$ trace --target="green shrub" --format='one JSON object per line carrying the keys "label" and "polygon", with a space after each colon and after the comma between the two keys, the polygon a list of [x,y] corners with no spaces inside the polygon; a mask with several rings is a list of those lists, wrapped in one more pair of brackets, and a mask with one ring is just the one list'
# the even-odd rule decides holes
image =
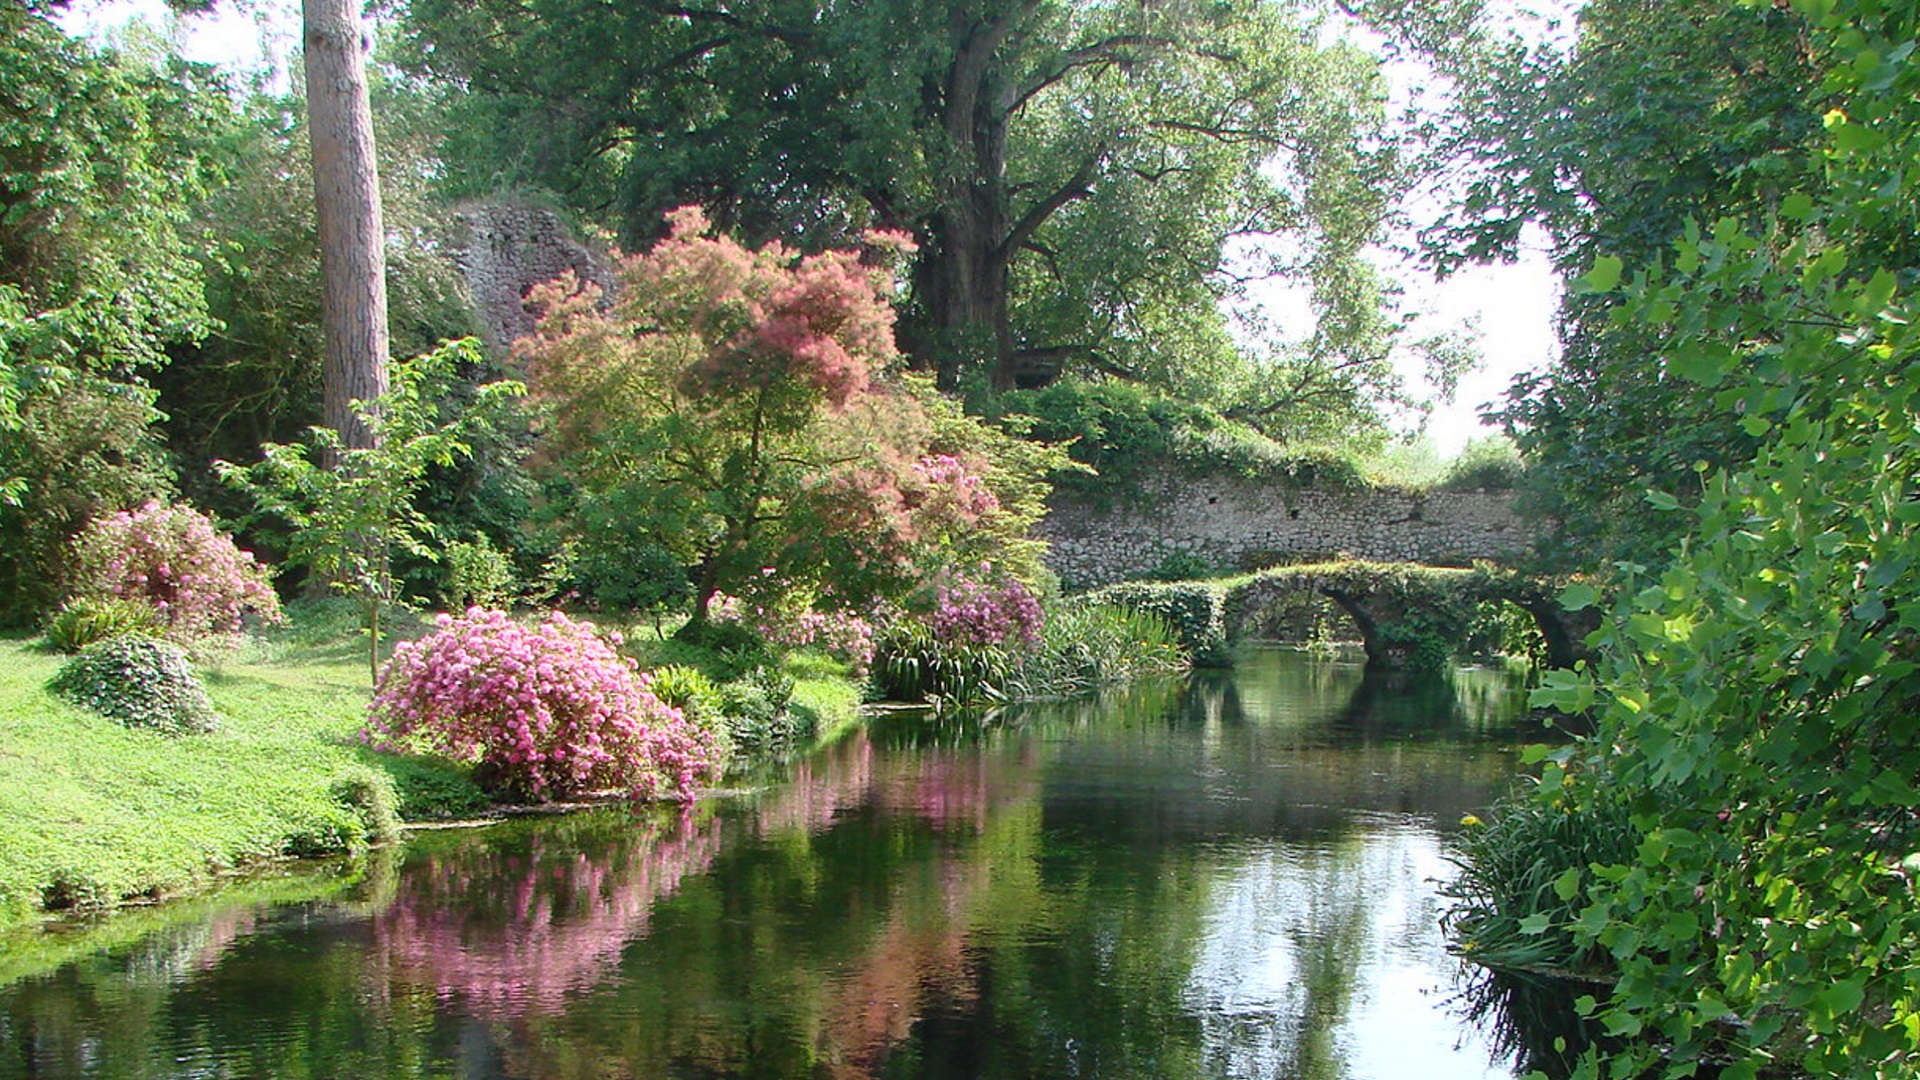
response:
{"label": "green shrub", "polygon": [[1225,606],[1229,589],[1218,582],[1191,582],[1153,583],[1138,582],[1111,585],[1086,595],[1089,603],[1116,605],[1153,614],[1164,620],[1177,634],[1182,648],[1194,665],[1203,667],[1224,666],[1229,663],[1225,617]]}
{"label": "green shrub", "polygon": [[370,844],[391,843],[402,836],[398,794],[391,778],[379,770],[363,765],[354,765],[346,768],[329,783],[328,789],[333,805],[304,829],[294,832],[287,841],[288,854],[306,857],[343,851],[361,852]]}
{"label": "green shrub", "polygon": [[1576,971],[1599,967],[1604,959],[1598,946],[1579,947],[1573,933],[1574,922],[1586,904],[1581,877],[1591,865],[1626,865],[1634,862],[1641,837],[1625,807],[1614,801],[1572,804],[1522,796],[1507,800],[1490,812],[1484,822],[1471,819],[1454,843],[1452,859],[1460,873],[1439,890],[1451,903],[1444,922],[1458,952],[1477,962],[1498,967]]}
{"label": "green shrub", "polygon": [[679,711],[689,723],[712,733],[716,738],[716,752],[722,767],[732,755],[732,737],[727,720],[726,697],[705,673],[691,665],[671,664],[655,669],[650,675],[649,689],[660,702]]}
{"label": "green shrub", "polygon": [[1504,437],[1495,436],[1491,438],[1471,440],[1449,464],[1443,477],[1435,486],[1440,491],[1510,491],[1517,487],[1526,473],[1526,468],[1512,442]]}
{"label": "green shrub", "polygon": [[397,797],[396,810],[403,821],[457,820],[485,813],[493,802],[473,779],[471,767],[432,755],[376,755],[368,751],[371,760],[391,781]]}
{"label": "green shrub", "polygon": [[76,653],[89,646],[116,636],[135,634],[152,636],[161,623],[158,614],[150,605],[137,601],[110,597],[102,598],[81,597],[68,600],[46,623],[45,634],[48,644],[61,652]]}
{"label": "green shrub", "polygon": [[812,736],[811,717],[791,708],[794,685],[792,678],[772,667],[759,667],[720,687],[727,731],[734,746],[744,749],[761,749],[792,744]]}
{"label": "green shrub", "polygon": [[214,730],[218,719],[208,695],[184,650],[171,643],[138,634],[127,634],[94,644],[66,664],[48,685],[52,691],[70,701],[134,728],[152,729],[169,735],[205,733]]}
{"label": "green shrub", "polygon": [[443,587],[443,597],[450,610],[461,611],[473,606],[494,608],[507,607],[516,593],[513,565],[508,555],[494,547],[482,534],[473,541],[451,541],[442,553],[447,576]]}
{"label": "green shrub", "polygon": [[1140,575],[1141,580],[1168,582],[1203,579],[1215,576],[1215,568],[1204,557],[1187,550],[1173,550],[1165,553],[1153,567]]}

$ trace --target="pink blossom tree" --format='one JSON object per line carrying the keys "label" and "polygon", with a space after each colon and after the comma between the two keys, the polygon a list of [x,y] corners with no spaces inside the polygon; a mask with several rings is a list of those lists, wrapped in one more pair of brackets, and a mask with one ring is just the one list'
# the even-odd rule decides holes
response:
{"label": "pink blossom tree", "polygon": [[534,398],[545,406],[542,457],[572,487],[577,521],[605,522],[603,543],[647,543],[667,550],[690,572],[696,627],[707,623],[715,596],[775,585],[852,606],[908,589],[944,561],[990,559],[1036,570],[1038,547],[1023,537],[1043,510],[1046,471],[1066,461],[964,416],[924,381],[903,376],[893,338],[891,257],[911,248],[903,237],[872,233],[864,250],[800,255],[776,243],[755,250],[713,233],[698,208],[668,214],[668,238],[621,264],[618,296],[609,308],[595,289],[568,276],[533,291],[529,300],[544,313],[535,333],[517,344]]}

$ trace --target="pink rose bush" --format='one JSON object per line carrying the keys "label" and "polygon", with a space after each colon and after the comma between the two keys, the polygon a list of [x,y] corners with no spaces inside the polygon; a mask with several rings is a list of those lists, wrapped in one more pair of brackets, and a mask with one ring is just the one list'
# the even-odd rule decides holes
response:
{"label": "pink rose bush", "polygon": [[204,515],[187,506],[150,501],[136,509],[95,518],[74,543],[74,596],[95,599],[115,598],[149,604],[161,618],[166,636],[184,644],[239,631],[248,611],[274,622],[284,618],[267,569],[239,548]]}
{"label": "pink rose bush", "polygon": [[380,749],[415,747],[478,763],[478,773],[495,789],[541,800],[610,788],[626,789],[637,801],[664,793],[689,801],[699,786],[715,778],[717,754],[712,737],[653,695],[647,678],[591,625],[556,612],[534,627],[516,623],[501,611],[473,608],[459,618],[441,614],[435,634],[400,646],[383,671],[370,712],[366,738]]}

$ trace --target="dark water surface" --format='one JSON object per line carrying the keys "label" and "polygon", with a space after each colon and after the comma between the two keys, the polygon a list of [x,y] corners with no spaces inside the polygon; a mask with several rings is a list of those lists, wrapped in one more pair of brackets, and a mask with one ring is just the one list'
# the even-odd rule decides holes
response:
{"label": "dark water surface", "polygon": [[1236,672],[976,721],[883,719],[800,762],[756,794],[706,802],[690,814],[605,812],[422,835],[369,866],[300,876],[189,908],[131,917],[51,971],[1,960],[0,1077],[725,1077],[1476,1078],[1514,1075],[1460,1002],[1459,966],[1444,952],[1434,880],[1449,874],[1442,838],[1511,782],[1520,690],[1493,672],[1462,672],[1450,686],[1418,688],[1362,677],[1359,668],[1275,651],[1251,654]]}

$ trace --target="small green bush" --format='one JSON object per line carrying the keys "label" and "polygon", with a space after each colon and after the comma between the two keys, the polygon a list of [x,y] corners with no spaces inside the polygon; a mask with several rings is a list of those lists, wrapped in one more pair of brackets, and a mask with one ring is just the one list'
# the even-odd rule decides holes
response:
{"label": "small green bush", "polygon": [[391,780],[397,796],[397,812],[404,821],[454,820],[473,817],[489,810],[493,802],[473,779],[470,766],[432,755],[377,755],[368,750],[372,762]]}
{"label": "small green bush", "polygon": [[1154,566],[1139,576],[1142,580],[1166,582],[1205,579],[1216,575],[1216,569],[1204,557],[1187,550],[1172,550],[1165,553]]}
{"label": "small green bush", "polygon": [[1437,489],[1447,491],[1510,491],[1518,487],[1527,470],[1511,440],[1496,436],[1492,438],[1471,440],[1448,466],[1443,478],[1435,485]]}
{"label": "small green bush", "polygon": [[472,606],[495,608],[506,607],[514,598],[516,587],[513,565],[507,554],[496,549],[483,534],[473,541],[451,541],[442,554],[447,577],[441,591],[450,611],[462,611]]}
{"label": "small green bush", "polygon": [[160,625],[159,614],[149,605],[140,601],[110,597],[79,597],[67,601],[46,623],[45,634],[48,644],[61,652],[76,653],[89,646],[113,637],[129,634],[154,636]]}
{"label": "small green bush", "polygon": [[720,687],[728,734],[735,746],[744,749],[761,749],[792,744],[812,736],[811,717],[791,708],[794,685],[792,678],[772,667],[759,667]]}
{"label": "small green bush", "polygon": [[175,644],[142,635],[128,634],[93,644],[65,665],[48,685],[55,694],[133,728],[149,729],[172,735],[206,733],[214,730],[218,719],[208,695],[185,651]]}
{"label": "small green bush", "polygon": [[722,770],[733,753],[733,741],[726,715],[726,699],[720,689],[699,669],[690,665],[670,664],[651,671],[649,689],[661,703],[678,710],[689,723],[714,734],[716,742],[716,753]]}

